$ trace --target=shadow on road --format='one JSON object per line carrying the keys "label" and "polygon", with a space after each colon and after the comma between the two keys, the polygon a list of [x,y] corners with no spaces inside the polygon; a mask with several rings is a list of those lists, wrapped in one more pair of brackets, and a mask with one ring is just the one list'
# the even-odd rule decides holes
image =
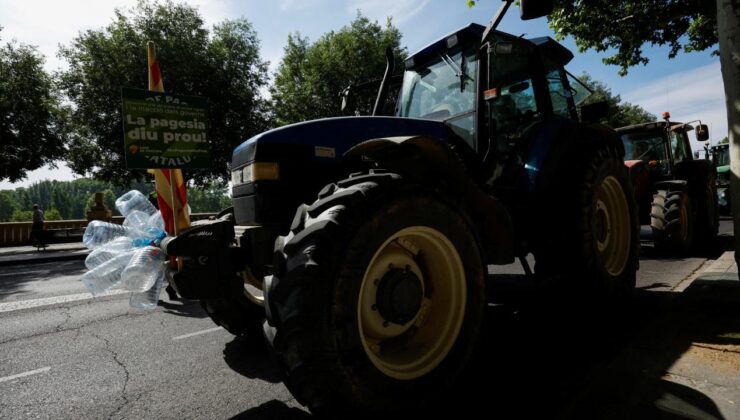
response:
{"label": "shadow on road", "polygon": [[181,299],[174,302],[171,301],[159,300],[158,305],[164,309],[164,313],[185,317],[196,318],[204,318],[208,317],[207,313],[202,308],[200,304],[197,300],[189,300]]}
{"label": "shadow on road", "polygon": [[277,383],[282,381],[282,374],[276,363],[270,355],[268,351],[267,346],[262,336],[257,337],[248,335],[236,336],[231,342],[227,343],[223,351],[224,359],[231,369],[240,374],[249,378],[260,379],[273,383]]}
{"label": "shadow on road", "polygon": [[243,419],[278,420],[293,420],[310,419],[314,417],[299,409],[290,407],[289,407],[282,402],[277,400],[271,400],[257,407],[248,410],[231,418],[231,420]]}
{"label": "shadow on road", "polygon": [[15,294],[24,293],[26,283],[43,281],[48,282],[55,281],[58,277],[67,276],[80,276],[87,271],[83,260],[72,260],[68,261],[49,262],[38,264],[19,265],[7,266],[0,268],[0,299]]}

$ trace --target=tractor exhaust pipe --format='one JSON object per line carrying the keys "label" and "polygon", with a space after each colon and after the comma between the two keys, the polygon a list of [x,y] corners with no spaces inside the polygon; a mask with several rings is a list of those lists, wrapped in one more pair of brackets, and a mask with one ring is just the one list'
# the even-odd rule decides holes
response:
{"label": "tractor exhaust pipe", "polygon": [[387,47],[385,52],[386,54],[386,69],[375,103],[372,114],[374,116],[378,115],[385,103],[388,91],[388,87],[395,68],[395,57],[391,47]]}

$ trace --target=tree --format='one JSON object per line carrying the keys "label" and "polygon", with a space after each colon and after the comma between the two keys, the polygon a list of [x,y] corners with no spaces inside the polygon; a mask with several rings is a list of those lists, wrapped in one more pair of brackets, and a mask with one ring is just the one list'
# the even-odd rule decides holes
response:
{"label": "tree", "polygon": [[[399,64],[406,53],[405,48],[400,48],[401,34],[392,24],[389,19],[384,28],[359,13],[353,22],[336,32],[331,31],[312,44],[298,33],[289,35],[283,58],[275,75],[275,81],[271,91],[274,104],[274,114],[278,125],[286,124],[320,118],[341,115],[341,100],[338,94],[351,84],[358,84],[383,77],[386,65],[385,52],[386,47],[391,47]],[[363,114],[370,114],[376,92],[371,92],[369,98],[361,99],[358,105],[358,111]]]}
{"label": "tree", "polygon": [[0,180],[7,179],[12,182],[24,179],[27,171],[37,169],[62,157],[65,151],[57,114],[57,103],[51,79],[43,69],[44,58],[33,47],[13,42],[0,46]]}
{"label": "tree", "polygon": [[193,213],[210,212],[217,212],[231,206],[231,199],[228,193],[228,185],[222,183],[214,183],[197,188],[192,188],[188,190],[188,202]]}
{"label": "tree", "polygon": [[65,110],[71,129],[69,165],[78,174],[90,173],[99,179],[119,184],[148,178],[144,170],[126,170],[122,148],[121,87],[147,87],[146,43],[150,40],[156,42],[158,58],[167,92],[206,97],[209,102],[209,136],[211,140],[212,166],[209,170],[186,171],[185,176],[200,182],[228,175],[227,165],[234,147],[250,137],[265,130],[268,124],[266,102],[259,96],[259,90],[267,84],[267,63],[260,60],[257,36],[250,23],[243,19],[225,21],[208,30],[196,8],[185,4],[141,0],[135,8],[128,10],[117,9],[113,20],[106,28],[81,32],[69,45],[60,49],[60,56],[67,61],[69,68],[59,74],[60,86],[73,105]]}
{"label": "tree", "polygon": [[18,208],[13,192],[8,190],[0,191],[0,222],[6,222],[10,221],[13,214]]}
{"label": "tree", "polygon": [[595,92],[584,103],[591,103],[605,100],[608,104],[608,116],[606,124],[614,128],[655,121],[656,116],[644,110],[641,106],[622,101],[620,95],[613,95],[610,89],[603,83],[592,79],[585,71],[578,79]]}

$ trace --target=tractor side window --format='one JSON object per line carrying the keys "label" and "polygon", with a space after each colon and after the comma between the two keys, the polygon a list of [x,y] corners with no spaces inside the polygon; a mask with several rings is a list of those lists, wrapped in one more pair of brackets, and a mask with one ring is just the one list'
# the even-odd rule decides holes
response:
{"label": "tractor side window", "polygon": [[557,115],[568,118],[572,118],[571,106],[572,94],[570,90],[564,84],[560,69],[551,71],[547,75],[548,89],[549,91],[554,114]]}
{"label": "tractor side window", "polygon": [[674,163],[676,163],[688,158],[688,152],[686,149],[686,142],[684,141],[686,136],[685,132],[681,131],[671,131],[671,148],[673,156]]}
{"label": "tractor side window", "polygon": [[498,139],[510,143],[521,137],[523,129],[533,120],[538,110],[531,78],[501,87],[496,97],[487,101],[489,107],[491,119],[495,124],[496,135]]}

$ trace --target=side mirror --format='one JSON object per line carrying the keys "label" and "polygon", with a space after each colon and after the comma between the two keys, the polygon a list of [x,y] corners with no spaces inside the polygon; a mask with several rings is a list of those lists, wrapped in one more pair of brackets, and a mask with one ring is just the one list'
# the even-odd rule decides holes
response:
{"label": "side mirror", "polygon": [[709,140],[709,136],[708,129],[707,125],[703,124],[696,125],[695,132],[697,140],[697,141],[701,142]]}
{"label": "side mirror", "polygon": [[554,6],[552,0],[520,0],[520,9],[521,13],[520,16],[522,20],[526,20],[533,19],[549,15],[552,11]]}
{"label": "side mirror", "polygon": [[581,106],[581,119],[583,123],[592,122],[597,122],[602,119],[608,117],[609,113],[608,102],[606,101],[600,101],[589,104]]}

